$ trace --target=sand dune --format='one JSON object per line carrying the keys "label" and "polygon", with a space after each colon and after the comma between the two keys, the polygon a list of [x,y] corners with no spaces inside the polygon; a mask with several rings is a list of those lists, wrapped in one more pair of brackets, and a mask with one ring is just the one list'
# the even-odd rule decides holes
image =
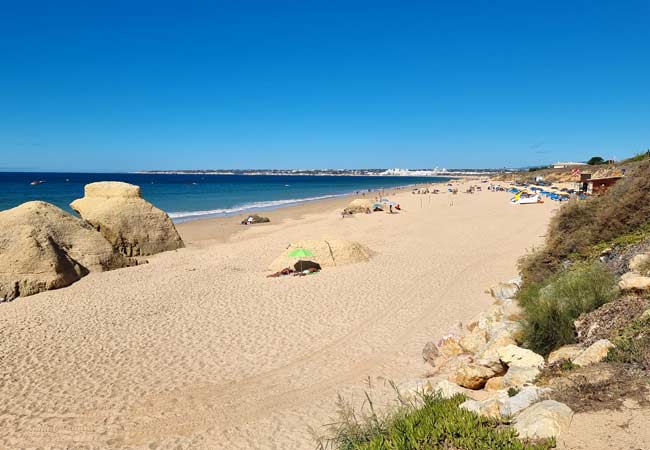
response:
{"label": "sand dune", "polygon": [[[331,207],[260,227],[247,227],[224,242],[196,242],[196,236],[207,237],[205,227],[223,228],[215,221],[179,228],[188,248],[156,255],[147,265],[87,276],[72,286],[0,305],[0,448],[143,449],[313,449],[309,426],[318,429],[333,416],[337,393],[359,399],[368,379],[380,389],[387,378],[398,382],[424,375],[426,369],[419,354],[425,342],[439,336],[456,322],[467,320],[491,303],[484,289],[494,282],[514,276],[517,256],[540,241],[554,204],[509,206],[507,193],[458,194],[452,207],[447,194],[429,197],[400,192],[398,200],[406,211],[393,215],[380,213],[344,219]],[[331,268],[309,277],[266,278],[268,264],[293,240],[341,238],[358,241],[377,252],[369,262]]]}

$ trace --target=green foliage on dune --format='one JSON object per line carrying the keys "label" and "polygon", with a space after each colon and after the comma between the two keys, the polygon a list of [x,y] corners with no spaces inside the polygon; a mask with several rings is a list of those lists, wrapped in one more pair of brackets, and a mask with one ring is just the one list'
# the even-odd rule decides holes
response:
{"label": "green foliage on dune", "polygon": [[400,407],[384,417],[380,417],[373,411],[367,416],[360,417],[348,406],[342,405],[339,422],[331,425],[329,436],[320,439],[319,450],[331,449],[346,450],[446,450],[452,449],[465,450],[545,450],[555,447],[555,440],[546,440],[535,443],[527,443],[518,439],[516,431],[500,421],[483,417],[458,407],[465,399],[461,394],[451,399],[443,399],[435,395],[422,395],[418,404],[403,402]]}
{"label": "green foliage on dune", "polygon": [[528,285],[519,295],[519,301],[524,311],[523,328],[523,342],[525,346],[542,355],[546,355],[558,347],[575,342],[574,322],[581,314],[593,311],[608,302],[614,299],[618,293],[615,277],[610,273],[599,262],[575,264],[571,269],[565,271],[551,278],[544,285],[536,284]]}

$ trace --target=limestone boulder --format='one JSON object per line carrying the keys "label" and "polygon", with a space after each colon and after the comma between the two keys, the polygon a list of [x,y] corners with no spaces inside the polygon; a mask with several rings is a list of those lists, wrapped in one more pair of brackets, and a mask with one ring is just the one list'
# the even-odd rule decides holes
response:
{"label": "limestone boulder", "polygon": [[638,254],[630,259],[629,263],[629,267],[630,271],[636,272],[638,273],[641,268],[650,260],[650,254]]}
{"label": "limestone boulder", "polygon": [[585,349],[572,359],[573,364],[584,367],[594,364],[603,360],[607,357],[610,349],[615,347],[613,343],[606,339],[602,339],[597,341],[587,348]]}
{"label": "limestone boulder", "polygon": [[110,243],[90,226],[81,220],[51,204],[33,200],[11,209],[0,212],[0,299],[8,300],[70,285],[90,272],[98,272],[128,266],[128,259],[116,253]]}
{"label": "limestone boulder", "polygon": [[329,267],[340,266],[368,261],[372,255],[371,250],[358,242],[346,240],[302,240],[290,244],[269,266],[269,270],[274,271],[278,271],[288,267],[292,267],[298,260],[294,257],[289,256],[292,251],[298,248],[303,248],[310,251],[315,256],[306,259],[316,262],[322,267]]}
{"label": "limestone boulder", "polygon": [[645,291],[650,290],[650,277],[643,276],[636,274],[632,273],[628,273],[623,276],[619,282],[619,288],[624,291]]}
{"label": "limestone boulder", "polygon": [[571,422],[573,414],[572,410],[564,404],[551,400],[546,400],[535,404],[521,412],[515,419],[514,426],[520,438],[525,439],[544,439],[556,437],[568,428]]}
{"label": "limestone boulder", "polygon": [[512,344],[497,350],[499,357],[504,364],[508,365],[509,368],[515,367],[526,368],[536,368],[540,369],[544,366],[545,362],[543,357],[530,350],[519,347]]}
{"label": "limestone boulder", "polygon": [[459,342],[460,346],[466,351],[472,353],[476,353],[480,351],[487,343],[487,335],[486,331],[480,329],[476,329],[475,331],[469,334],[462,337]]}
{"label": "limestone boulder", "polygon": [[73,201],[70,205],[82,218],[97,230],[121,253],[128,257],[150,255],[180,248],[184,245],[173,223],[167,214],[142,198],[140,188],[131,184],[119,182],[95,182],[85,186],[84,197]]}
{"label": "limestone boulder", "polygon": [[493,418],[499,418],[501,414],[500,413],[502,406],[502,400],[498,398],[490,398],[483,400],[477,400],[469,399],[459,405],[459,408],[470,411],[482,416]]}
{"label": "limestone boulder", "polygon": [[502,376],[492,378],[485,384],[485,389],[489,391],[497,391],[507,389],[512,387],[519,388],[532,384],[540,374],[541,370],[536,367],[520,367],[514,366],[508,368],[506,373]]}
{"label": "limestone boulder", "polygon": [[551,391],[547,388],[542,388],[535,386],[525,386],[514,396],[506,398],[501,402],[500,415],[504,417],[512,417],[542,399],[544,395]]}
{"label": "limestone boulder", "polygon": [[483,388],[487,381],[488,380],[496,375],[495,371],[490,368],[473,363],[462,364],[449,379],[462,387],[475,390]]}
{"label": "limestone boulder", "polygon": [[469,390],[458,385],[448,380],[443,379],[437,382],[432,390],[435,392],[441,397],[447,399],[451,398],[457,395],[468,395]]}
{"label": "limestone boulder", "polygon": [[547,359],[548,364],[554,364],[560,361],[573,360],[577,356],[585,350],[580,345],[566,345],[550,353]]}
{"label": "limestone boulder", "polygon": [[490,287],[489,291],[493,298],[499,300],[503,300],[510,299],[514,298],[517,293],[519,286],[513,282],[508,283],[498,283]]}
{"label": "limestone boulder", "polygon": [[443,356],[447,357],[451,357],[459,355],[464,353],[464,349],[460,344],[460,339],[458,336],[450,334],[442,337],[439,342],[437,346],[439,351]]}

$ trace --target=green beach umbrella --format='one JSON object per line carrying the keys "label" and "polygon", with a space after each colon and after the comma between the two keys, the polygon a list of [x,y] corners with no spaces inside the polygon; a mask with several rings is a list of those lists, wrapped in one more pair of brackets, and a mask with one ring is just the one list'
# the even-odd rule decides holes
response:
{"label": "green beach umbrella", "polygon": [[[289,257],[298,258],[313,257],[314,255],[310,250],[303,248],[296,248],[289,252]],[[302,261],[299,261],[300,265],[300,271],[302,271]]]}
{"label": "green beach umbrella", "polygon": [[289,257],[301,258],[304,257],[311,257],[315,256],[312,252],[307,249],[303,248],[295,248],[289,253]]}

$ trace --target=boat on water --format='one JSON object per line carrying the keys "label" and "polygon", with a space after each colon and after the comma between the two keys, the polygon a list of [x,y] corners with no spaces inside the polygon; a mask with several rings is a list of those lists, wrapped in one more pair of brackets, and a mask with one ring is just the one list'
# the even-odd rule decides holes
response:
{"label": "boat on water", "polygon": [[45,180],[35,180],[31,182],[30,185],[35,186],[35,185],[39,185],[45,183]]}

